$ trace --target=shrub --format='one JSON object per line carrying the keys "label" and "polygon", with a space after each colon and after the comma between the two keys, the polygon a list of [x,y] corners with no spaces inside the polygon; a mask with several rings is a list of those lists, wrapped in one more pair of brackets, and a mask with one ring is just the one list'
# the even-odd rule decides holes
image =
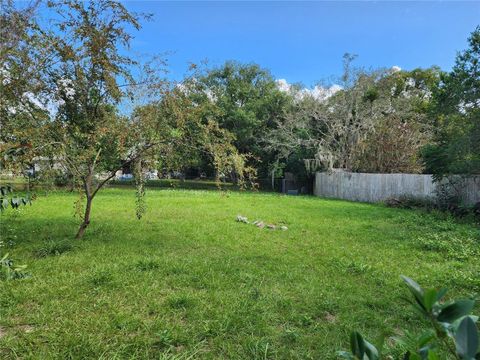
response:
{"label": "shrub", "polygon": [[[475,301],[470,299],[455,300],[448,302],[442,302],[447,290],[424,289],[410,278],[402,276],[413,298],[410,302],[421,315],[429,322],[431,329],[415,339],[403,342],[409,348],[397,359],[410,360],[439,360],[441,354],[449,354],[449,358],[453,358],[461,360],[474,360],[480,358],[479,343],[479,333],[476,325],[477,317],[470,314],[474,307]],[[350,351],[342,351],[338,353],[341,358],[352,360],[378,360],[384,358],[381,352],[383,345],[376,346],[364,339],[360,333],[353,331],[350,337]],[[387,359],[393,359],[390,355]]]}
{"label": "shrub", "polygon": [[389,198],[384,202],[387,207],[407,209],[418,209],[428,211],[436,210],[449,213],[458,218],[462,218],[472,214],[480,222],[480,203],[470,206],[463,205],[458,197],[454,196],[440,195],[437,193],[436,199],[426,198],[418,198],[410,196],[401,196],[397,198]]}
{"label": "shrub", "polygon": [[[150,188],[167,188],[180,189],[203,190],[218,190],[219,184],[222,189],[237,190],[239,187],[231,183],[226,182],[222,182],[218,183],[214,181],[196,180],[186,180],[182,181],[175,179],[156,179],[154,180],[145,180],[145,187]],[[108,185],[119,186],[135,186],[135,180],[111,180]]]}
{"label": "shrub", "polygon": [[385,203],[388,207],[408,209],[415,209],[415,208],[419,209],[432,210],[438,207],[433,199],[425,198],[420,198],[404,195],[406,196],[401,196],[397,198],[391,198],[386,200]]}

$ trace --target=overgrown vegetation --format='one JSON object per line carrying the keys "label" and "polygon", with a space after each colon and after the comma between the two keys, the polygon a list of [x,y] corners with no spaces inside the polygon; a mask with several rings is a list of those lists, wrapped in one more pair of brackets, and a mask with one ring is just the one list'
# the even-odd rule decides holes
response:
{"label": "overgrown vegetation", "polygon": [[438,87],[435,91],[432,101],[432,115],[435,119],[436,130],[433,143],[424,149],[423,155],[426,163],[426,170],[436,175],[438,179],[454,174],[480,174],[480,71],[478,65],[480,61],[480,25],[472,33],[468,39],[469,47],[457,55],[454,67],[450,73],[443,73]]}
{"label": "overgrown vegetation", "polygon": [[459,198],[455,196],[451,196],[451,192],[448,192],[445,197],[441,194],[434,198],[420,198],[408,196],[401,196],[397,198],[390,198],[385,201],[386,206],[394,208],[412,209],[416,209],[428,212],[440,212],[449,214],[459,219],[465,219],[465,221],[475,222],[480,224],[480,203],[477,203],[471,206],[463,204]]}

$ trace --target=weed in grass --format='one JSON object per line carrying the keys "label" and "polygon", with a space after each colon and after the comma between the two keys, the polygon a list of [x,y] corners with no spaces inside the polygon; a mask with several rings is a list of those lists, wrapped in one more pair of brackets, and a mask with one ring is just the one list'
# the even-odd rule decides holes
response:
{"label": "weed in grass", "polygon": [[261,295],[261,293],[260,289],[256,288],[251,288],[249,292],[249,297],[250,299],[255,301],[260,299]]}
{"label": "weed in grass", "polygon": [[480,241],[472,238],[458,237],[448,233],[432,233],[416,237],[416,242],[421,250],[435,252],[439,253],[448,258],[462,261],[473,257],[480,256]]}
{"label": "weed in grass", "polygon": [[155,334],[155,339],[156,339],[153,344],[153,347],[157,349],[165,349],[174,345],[174,339],[170,331],[166,329],[163,330]]}
{"label": "weed in grass", "polygon": [[36,249],[35,249],[33,253],[35,257],[40,258],[44,258],[50,256],[57,256],[62,254],[73,250],[74,246],[71,242],[67,240],[63,240],[59,241],[51,240],[44,242],[42,246]]}
{"label": "weed in grass", "polygon": [[158,355],[158,360],[193,360],[198,358],[198,355],[202,348],[203,343],[201,342],[193,346],[193,350],[189,351],[183,351],[178,354],[179,350],[183,350],[181,346],[174,348],[171,347],[165,351]]}
{"label": "weed in grass", "polygon": [[343,272],[347,274],[354,275],[361,275],[369,273],[373,272],[372,271],[372,266],[368,264],[366,264],[352,260],[340,259],[341,260],[337,260],[333,261],[334,266],[341,270]]}
{"label": "weed in grass", "polygon": [[295,329],[286,329],[282,337],[283,341],[284,341],[287,343],[294,343],[298,340],[300,335],[299,334]]}
{"label": "weed in grass", "polygon": [[291,310],[294,305],[290,299],[282,298],[276,298],[275,301],[275,305],[278,310],[278,311],[287,312]]}
{"label": "weed in grass", "polygon": [[8,253],[0,257],[0,280],[13,280],[29,278],[30,274],[25,270],[28,265],[14,265],[14,261],[10,258]]}
{"label": "weed in grass", "polygon": [[135,264],[135,269],[137,269],[139,271],[149,271],[158,269],[160,266],[159,262],[155,260],[151,259],[142,260],[144,259],[140,260]]}
{"label": "weed in grass", "polygon": [[218,336],[221,332],[219,329],[218,322],[214,321],[206,320],[205,322],[204,320],[202,325],[203,327],[200,333],[200,338],[204,339],[211,338]]}
{"label": "weed in grass", "polygon": [[113,323],[115,328],[119,330],[122,330],[128,332],[132,332],[138,330],[142,325],[142,321],[139,319],[130,315],[126,314],[118,313],[114,318]]}
{"label": "weed in grass", "polygon": [[273,358],[274,355],[271,343],[268,339],[263,339],[256,340],[258,339],[253,339],[247,343],[246,348],[246,352],[249,359],[258,359],[258,360],[262,359],[264,360]]}
{"label": "weed in grass", "polygon": [[168,267],[167,272],[166,270],[167,275],[178,275],[182,274],[187,273],[187,270],[185,266],[181,264],[174,264],[176,265],[172,265],[169,269]]}
{"label": "weed in grass", "polygon": [[88,282],[92,285],[96,287],[98,287],[106,285],[112,283],[113,279],[113,275],[107,270],[101,270],[88,277]]}
{"label": "weed in grass", "polygon": [[187,295],[183,294],[179,295],[175,295],[167,299],[167,304],[170,308],[175,309],[182,309],[184,310],[193,306],[194,304],[194,299],[193,299]]}
{"label": "weed in grass", "polygon": [[307,327],[313,324],[314,323],[314,319],[309,315],[305,314],[300,317],[299,322],[300,326],[305,327]]}

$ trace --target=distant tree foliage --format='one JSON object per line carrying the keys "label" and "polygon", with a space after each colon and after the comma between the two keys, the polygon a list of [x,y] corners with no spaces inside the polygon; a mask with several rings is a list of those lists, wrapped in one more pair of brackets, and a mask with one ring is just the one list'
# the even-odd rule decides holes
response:
{"label": "distant tree foliage", "polygon": [[42,83],[39,78],[39,70],[45,65],[41,60],[44,54],[39,38],[31,34],[32,28],[36,27],[35,16],[39,1],[32,2],[21,7],[17,8],[12,0],[0,0],[0,129],[0,169],[6,169],[20,175],[28,167],[35,155],[35,150],[44,145],[41,129],[48,121],[48,113],[43,106],[41,99],[43,90]]}
{"label": "distant tree foliage", "polygon": [[354,158],[354,170],[360,172],[383,173],[422,173],[424,168],[420,155],[421,149],[432,140],[433,132],[433,122],[430,118],[428,112],[432,95],[438,85],[441,73],[437,67],[428,69],[416,69],[412,71],[400,71],[388,74],[375,84],[374,90],[377,95],[377,101],[383,101],[386,105],[378,116],[373,129],[359,145]]}
{"label": "distant tree foliage", "polygon": [[432,125],[427,116],[427,111],[432,91],[439,79],[439,70],[435,68],[424,70],[418,69],[410,72],[382,69],[371,71],[353,67],[354,56],[346,54],[344,58],[344,74],[340,80],[341,90],[324,99],[318,99],[306,96],[299,99],[286,115],[277,122],[275,127],[265,137],[268,148],[284,161],[298,153],[300,149],[311,157],[304,160],[309,171],[338,168],[350,171],[379,172],[421,172],[422,168],[417,151],[431,139]]}
{"label": "distant tree foliage", "polygon": [[426,147],[423,152],[423,156],[427,172],[433,173],[439,179],[452,174],[480,174],[480,27],[477,27],[468,40],[469,48],[458,54],[452,71],[443,75],[437,91],[433,95],[431,116],[436,120],[435,128],[436,130],[433,143]]}
{"label": "distant tree foliage", "polygon": [[268,172],[268,165],[274,159],[265,151],[262,141],[263,135],[275,126],[277,119],[284,114],[291,101],[291,97],[279,89],[275,80],[268,71],[255,64],[243,64],[229,60],[222,67],[197,71],[194,75],[196,82],[195,89],[191,88],[192,92],[191,96],[197,102],[208,102],[211,106],[211,117],[218,123],[220,127],[231,132],[234,136],[233,143],[241,154],[250,156],[250,164],[256,167],[264,177]]}

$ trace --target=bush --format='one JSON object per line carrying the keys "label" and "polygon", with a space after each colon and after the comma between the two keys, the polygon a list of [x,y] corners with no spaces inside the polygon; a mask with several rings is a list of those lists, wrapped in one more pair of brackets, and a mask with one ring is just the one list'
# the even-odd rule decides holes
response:
{"label": "bush", "polygon": [[385,200],[385,204],[389,207],[408,209],[422,209],[430,211],[437,208],[437,204],[433,199],[427,198],[420,198],[404,195],[406,196],[401,196],[397,198],[392,198]]}
{"label": "bush", "polygon": [[[415,308],[430,323],[430,329],[415,339],[406,341],[396,340],[408,348],[398,359],[409,360],[437,360],[446,358],[442,354],[449,354],[447,358],[453,358],[461,360],[474,360],[480,358],[479,343],[479,334],[476,323],[479,318],[470,314],[474,307],[476,301],[468,299],[441,302],[447,292],[445,288],[439,290],[431,289],[424,289],[410,278],[402,276],[412,296],[412,300],[408,300]],[[338,353],[341,358],[352,360],[367,360],[394,359],[390,356],[386,357],[382,356],[383,343],[376,346],[364,339],[360,333],[353,331],[350,338],[350,351],[342,351]]]}
{"label": "bush", "polygon": [[448,196],[446,190],[438,190],[436,200],[429,198],[418,198],[410,196],[403,196],[396,198],[392,198],[388,199],[384,202],[387,207],[407,209],[418,209],[428,211],[432,211],[436,210],[451,214],[458,218],[464,218],[470,216],[472,216],[475,220],[480,222],[480,202],[472,206],[467,206],[462,204],[459,197],[454,195]]}

